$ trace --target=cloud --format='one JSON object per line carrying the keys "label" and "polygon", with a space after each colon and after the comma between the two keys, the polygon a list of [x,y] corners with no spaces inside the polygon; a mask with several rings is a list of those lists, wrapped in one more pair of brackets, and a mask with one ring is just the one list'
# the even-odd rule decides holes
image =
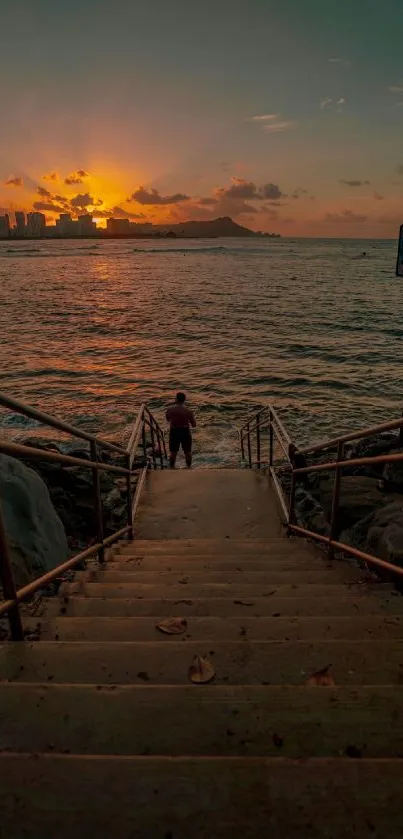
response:
{"label": "cloud", "polygon": [[221,189],[221,195],[225,194],[227,198],[239,198],[252,200],[259,198],[257,187],[253,182],[249,182],[241,178],[234,177],[232,180],[232,184],[230,187]]}
{"label": "cloud", "polygon": [[37,211],[41,211],[58,213],[62,213],[66,212],[66,206],[60,206],[52,201],[45,202],[39,201],[33,203],[33,209]]}
{"label": "cloud", "polygon": [[323,109],[327,107],[332,103],[332,99],[328,97],[326,97],[322,99],[320,103],[320,108]]}
{"label": "cloud", "polygon": [[291,195],[291,198],[296,200],[300,198],[301,197],[305,197],[309,196],[309,192],[308,190],[303,188],[297,187],[293,192]]}
{"label": "cloud", "polygon": [[266,133],[278,133],[286,131],[296,127],[296,123],[293,121],[281,121],[277,122],[273,121],[263,125],[262,130]]}
{"label": "cloud", "polygon": [[264,199],[269,199],[275,202],[286,195],[282,192],[278,186],[272,183],[267,183],[261,187],[260,191],[261,195]]}
{"label": "cloud", "polygon": [[141,186],[126,200],[129,202],[137,202],[143,205],[165,205],[176,204],[181,202],[190,200],[190,196],[180,193],[176,193],[171,195],[163,196],[157,191],[159,190],[152,189],[148,191],[145,187]]}
{"label": "cloud", "polygon": [[278,119],[280,115],[276,114],[265,114],[263,115],[257,115],[250,118],[250,121],[254,122],[258,122],[262,121],[264,122]]}
{"label": "cloud", "polygon": [[57,172],[55,171],[51,171],[51,172],[44,175],[42,177],[43,180],[48,181],[55,182],[59,180],[59,176]]}
{"label": "cloud", "polygon": [[351,66],[351,62],[342,59],[337,57],[333,57],[328,59],[328,63],[334,66],[338,66],[347,68]]}
{"label": "cloud", "polygon": [[48,190],[40,186],[37,187],[37,192],[42,198],[46,198],[53,199],[52,193]]}
{"label": "cloud", "polygon": [[78,185],[83,183],[84,178],[89,177],[89,173],[82,169],[78,169],[77,171],[67,176],[63,182],[67,185]]}
{"label": "cloud", "polygon": [[402,176],[403,174],[403,165],[401,164],[399,165],[398,165],[396,169],[396,173],[400,176]]}
{"label": "cloud", "polygon": [[389,87],[389,91],[393,93],[399,94],[403,93],[403,86],[401,85],[393,85]]}
{"label": "cloud", "polygon": [[96,199],[88,193],[75,195],[70,201],[70,205],[73,209],[85,210],[89,207],[99,206],[103,204],[103,201],[100,199]]}
{"label": "cloud", "polygon": [[217,204],[217,199],[212,197],[203,197],[198,199],[197,200],[197,204],[203,206],[213,206],[213,205]]}
{"label": "cloud", "polygon": [[367,180],[361,181],[363,180],[351,180],[339,179],[339,183],[352,188],[361,187],[361,186],[370,185],[370,182]]}
{"label": "cloud", "polygon": [[327,223],[345,223],[349,222],[354,223],[363,223],[367,221],[368,217],[362,214],[356,213],[350,210],[344,210],[339,213],[333,213],[329,212],[325,214],[323,221]]}
{"label": "cloud", "polygon": [[254,122],[261,125],[262,130],[266,133],[277,133],[285,131],[295,127],[296,123],[293,121],[287,120],[289,121],[283,120],[279,114],[269,114],[256,115],[248,119],[250,122]]}
{"label": "cloud", "polygon": [[12,177],[5,181],[4,180],[4,185],[7,186],[23,187],[23,178],[19,176],[15,176],[17,177]]}
{"label": "cloud", "polygon": [[380,195],[379,193],[375,191],[373,195],[373,198],[376,200],[381,201],[379,200],[384,200],[384,196]]}

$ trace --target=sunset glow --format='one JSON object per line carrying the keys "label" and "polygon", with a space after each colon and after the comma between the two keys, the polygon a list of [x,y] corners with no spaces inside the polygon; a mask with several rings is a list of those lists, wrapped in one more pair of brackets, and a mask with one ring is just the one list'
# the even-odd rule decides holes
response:
{"label": "sunset glow", "polygon": [[[73,0],[54,15],[51,0],[21,0],[18,11],[9,3],[2,12],[0,64],[4,79],[12,66],[12,84],[1,86],[2,130],[0,140],[0,214],[19,210],[44,212],[50,224],[63,212],[92,214],[103,227],[109,215],[137,222],[172,223],[189,219],[211,219],[225,214],[253,229],[302,236],[394,237],[402,220],[403,162],[401,143],[403,128],[403,74],[400,57],[400,33],[403,22],[403,8],[388,0],[382,13],[362,0],[356,0],[353,7],[345,0],[321,11],[314,0],[301,5],[289,0],[275,12],[267,2],[252,0],[251,14],[244,3],[235,9],[229,0],[214,6],[214,28],[206,6],[191,9],[180,0],[168,5],[154,0],[139,10],[138,4],[125,4],[119,15],[111,16],[108,3],[87,0],[85,7]],[[77,35],[76,21],[82,13],[88,24],[85,34]],[[208,42],[208,63],[201,43]]]}

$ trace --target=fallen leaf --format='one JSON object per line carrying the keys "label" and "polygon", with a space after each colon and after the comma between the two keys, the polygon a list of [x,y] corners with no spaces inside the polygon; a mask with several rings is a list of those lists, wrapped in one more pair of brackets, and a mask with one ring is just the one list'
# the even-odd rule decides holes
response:
{"label": "fallen leaf", "polygon": [[150,681],[150,678],[147,672],[143,671],[139,671],[141,672],[138,672],[137,677],[144,681]]}
{"label": "fallen leaf", "polygon": [[335,681],[331,672],[330,673],[331,663],[324,668],[313,673],[311,675],[306,682],[306,685],[311,686],[335,686]]}
{"label": "fallen leaf", "polygon": [[263,594],[262,596],[264,597],[268,597],[274,595],[276,592],[276,590],[274,590]]}
{"label": "fallen leaf", "polygon": [[187,625],[186,619],[179,617],[169,617],[156,625],[156,628],[162,632],[171,635],[177,635],[182,634],[186,631]]}
{"label": "fallen leaf", "polygon": [[234,605],[251,606],[256,605],[252,602],[248,602],[240,600],[234,600]]}
{"label": "fallen leaf", "polygon": [[187,576],[185,576],[181,578],[180,577],[179,582],[181,584],[187,584],[189,581],[189,577]]}
{"label": "fallen leaf", "polygon": [[188,672],[188,676],[190,681],[196,684],[201,684],[210,682],[215,676],[215,671],[211,662],[207,659],[203,658],[200,656],[195,656]]}
{"label": "fallen leaf", "polygon": [[274,745],[276,748],[280,748],[283,746],[284,742],[284,738],[280,735],[275,732],[274,732],[272,736],[272,740]]}
{"label": "fallen leaf", "polygon": [[346,747],[345,752],[346,756],[350,757],[351,758],[361,758],[362,756],[362,749],[354,745],[350,745]]}
{"label": "fallen leaf", "polygon": [[184,604],[190,606],[191,606],[195,603],[194,602],[193,600],[189,600],[184,599],[176,601],[175,600],[175,605]]}

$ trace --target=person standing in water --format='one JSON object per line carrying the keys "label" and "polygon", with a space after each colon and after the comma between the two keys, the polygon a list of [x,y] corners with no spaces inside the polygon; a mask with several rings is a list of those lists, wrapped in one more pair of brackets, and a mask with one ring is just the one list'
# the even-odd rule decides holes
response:
{"label": "person standing in water", "polygon": [[182,447],[185,457],[187,467],[190,468],[192,464],[192,436],[190,428],[196,428],[196,422],[193,412],[185,405],[186,397],[184,393],[177,392],[174,405],[169,406],[166,412],[166,418],[170,425],[169,444],[169,449],[170,453],[169,462],[170,468],[174,469],[179,448]]}

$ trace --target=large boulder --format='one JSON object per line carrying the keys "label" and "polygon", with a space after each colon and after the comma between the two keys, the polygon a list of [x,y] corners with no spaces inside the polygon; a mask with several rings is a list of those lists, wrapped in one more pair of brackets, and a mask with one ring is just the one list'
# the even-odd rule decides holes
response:
{"label": "large boulder", "polygon": [[44,482],[35,471],[16,459],[5,455],[0,455],[0,497],[4,521],[10,549],[12,563],[17,588],[55,567],[66,560],[69,553],[67,540],[63,525],[52,504],[48,490]]}
{"label": "large boulder", "polygon": [[[362,475],[342,476],[341,483],[338,513],[338,530],[344,530],[350,528],[357,522],[371,513],[377,508],[383,506],[386,500],[378,485],[378,481],[374,478]],[[334,481],[334,472],[332,475],[321,478],[317,497],[329,522],[331,517]]]}
{"label": "large boulder", "polygon": [[374,511],[369,515],[341,534],[340,541],[395,564],[403,566],[403,501],[398,500],[387,504],[381,508]]}

